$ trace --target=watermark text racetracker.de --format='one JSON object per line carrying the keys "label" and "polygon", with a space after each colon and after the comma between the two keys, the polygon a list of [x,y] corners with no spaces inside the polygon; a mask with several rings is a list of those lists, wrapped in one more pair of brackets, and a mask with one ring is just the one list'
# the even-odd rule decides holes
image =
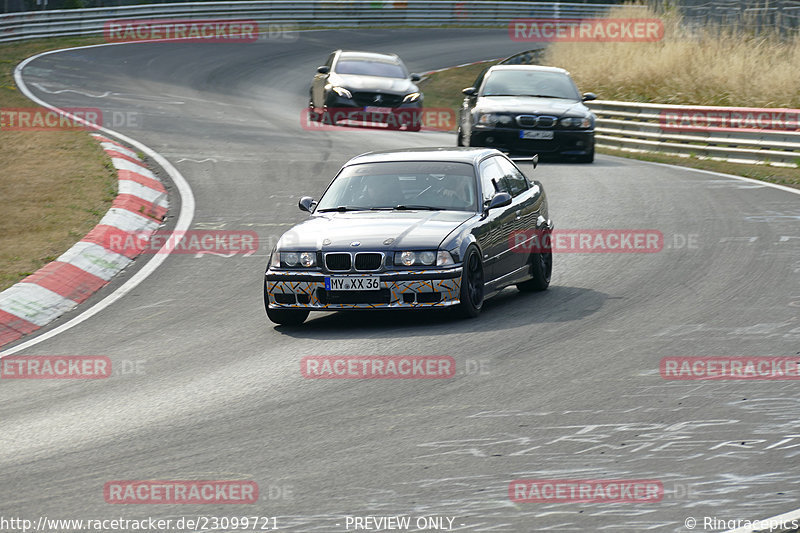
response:
{"label": "watermark text racetracker.de", "polygon": [[361,108],[352,107],[324,108],[304,108],[301,112],[300,122],[303,129],[310,131],[346,131],[342,126],[373,129],[416,131],[422,130],[441,131],[453,131],[456,127],[456,114],[454,110],[449,108],[406,108],[378,107],[368,106]]}
{"label": "watermark text racetracker.de", "polygon": [[749,357],[745,356],[727,357],[711,356],[713,357],[665,357],[660,360],[660,373],[663,379],[668,380],[800,380],[800,356],[790,357]]}
{"label": "watermark text racetracker.de", "polygon": [[664,487],[660,480],[644,479],[603,480],[591,479],[574,480],[560,479],[520,479],[510,482],[508,489],[509,499],[514,502],[545,503],[568,502],[619,502],[628,503],[659,502],[664,498]]}
{"label": "watermark text racetracker.de", "polygon": [[19,132],[74,131],[93,131],[102,127],[109,128],[142,128],[142,116],[136,111],[103,110],[99,108],[79,108],[75,107],[67,108],[57,111],[40,107],[31,107],[27,108],[0,108],[0,132],[12,131]]}
{"label": "watermark text racetracker.de", "polygon": [[128,518],[76,519],[51,518],[46,516],[40,516],[35,519],[0,516],[0,531],[26,533],[36,531],[43,533],[57,533],[79,531],[98,533],[106,533],[115,531],[126,532],[154,533],[226,530],[257,531],[269,531],[278,529],[279,524],[277,517],[256,515],[248,516],[214,516],[197,515],[189,517],[172,517],[168,518],[148,517],[133,519]]}
{"label": "watermark text racetracker.de", "polygon": [[130,257],[140,254],[166,254],[170,253],[187,254],[200,254],[209,253],[229,256],[236,255],[251,256],[259,250],[259,238],[257,232],[250,230],[197,230],[177,231],[129,232],[112,228],[102,234],[101,244],[111,251]]}
{"label": "watermark text racetracker.de", "polygon": [[259,24],[256,20],[244,19],[121,19],[104,22],[104,38],[108,42],[165,41],[180,41],[214,43],[249,43],[266,40],[275,41],[294,41],[298,39],[297,25],[293,23],[279,23]]}
{"label": "watermark text racetracker.de", "polygon": [[535,18],[512,20],[509,24],[508,30],[510,38],[514,41],[531,42],[656,42],[664,38],[664,25],[662,20],[654,18],[646,19],[625,18],[611,19],[536,18]]}

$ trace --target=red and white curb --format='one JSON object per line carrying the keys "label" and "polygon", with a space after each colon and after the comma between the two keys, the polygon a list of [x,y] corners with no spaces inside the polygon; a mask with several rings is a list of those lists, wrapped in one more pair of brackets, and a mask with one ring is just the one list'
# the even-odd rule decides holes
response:
{"label": "red and white curb", "polygon": [[104,237],[110,232],[119,236],[122,232],[136,235],[139,243],[143,235],[149,235],[160,226],[168,208],[167,193],[163,185],[134,152],[122,145],[100,134],[92,134],[111,158],[118,175],[118,193],[109,210],[94,229],[57,259],[11,287],[0,293],[0,347],[40,328],[84,301],[132,262],[136,254],[124,249],[125,255],[107,249],[109,239]]}

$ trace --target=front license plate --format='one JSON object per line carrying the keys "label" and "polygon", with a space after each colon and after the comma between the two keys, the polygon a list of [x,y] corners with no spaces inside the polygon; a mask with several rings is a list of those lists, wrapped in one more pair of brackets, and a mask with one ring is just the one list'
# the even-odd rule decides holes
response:
{"label": "front license plate", "polygon": [[367,113],[384,114],[389,114],[392,112],[392,108],[388,107],[380,107],[368,106],[364,108]]}
{"label": "front license plate", "polygon": [[380,290],[380,277],[325,277],[325,288],[329,291],[348,291],[371,290]]}
{"label": "front license plate", "polygon": [[520,139],[531,139],[546,140],[550,140],[554,138],[554,131],[524,131],[520,131]]}

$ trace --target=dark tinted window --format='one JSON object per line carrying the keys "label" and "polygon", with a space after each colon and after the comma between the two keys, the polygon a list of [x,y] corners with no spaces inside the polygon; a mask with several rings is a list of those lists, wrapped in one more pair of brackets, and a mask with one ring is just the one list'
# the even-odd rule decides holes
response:
{"label": "dark tinted window", "polygon": [[409,208],[418,207],[426,207],[446,210],[475,211],[477,207],[476,194],[476,182],[472,165],[458,162],[438,162],[434,161],[420,162],[383,162],[358,164],[345,167],[336,178],[320,200],[317,209],[334,209],[340,206],[365,209],[390,209],[401,205]]}
{"label": "dark tinted window", "polygon": [[498,158],[494,157],[481,163],[480,168],[483,199],[484,203],[491,199],[497,192],[508,192],[506,183],[503,178],[503,172],[496,162]]}
{"label": "dark tinted window", "polygon": [[408,77],[404,67],[400,64],[391,62],[340,57],[336,64],[335,71],[340,74],[363,75],[396,78],[406,78]]}
{"label": "dark tinted window", "polygon": [[481,93],[484,96],[498,96],[502,95],[521,96],[536,96],[582,100],[579,92],[569,76],[560,72],[537,71],[531,70],[494,70],[485,78]]}
{"label": "dark tinted window", "polygon": [[503,174],[503,176],[508,186],[509,191],[512,196],[516,196],[528,189],[528,183],[525,177],[511,162],[504,158],[500,157],[495,158]]}

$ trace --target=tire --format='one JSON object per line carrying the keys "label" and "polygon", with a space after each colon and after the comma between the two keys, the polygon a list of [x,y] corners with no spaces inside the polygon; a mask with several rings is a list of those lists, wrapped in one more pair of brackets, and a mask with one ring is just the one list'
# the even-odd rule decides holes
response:
{"label": "tire", "polygon": [[524,282],[517,284],[518,291],[526,292],[537,292],[545,290],[549,287],[552,273],[553,257],[552,250],[545,252],[532,252],[529,259],[532,278]]}
{"label": "tire", "polygon": [[463,264],[460,293],[460,303],[457,309],[459,314],[464,318],[476,318],[480,313],[483,305],[484,287],[484,272],[481,257],[476,247],[472,246],[466,252]]}
{"label": "tire", "polygon": [[269,297],[265,286],[264,297],[267,316],[272,322],[280,325],[295,326],[302,324],[308,316],[310,311],[306,309],[295,309],[289,308],[273,309],[269,308]]}
{"label": "tire", "polygon": [[458,147],[462,147],[464,146],[463,135],[460,125],[457,130],[457,136],[456,143]]}

